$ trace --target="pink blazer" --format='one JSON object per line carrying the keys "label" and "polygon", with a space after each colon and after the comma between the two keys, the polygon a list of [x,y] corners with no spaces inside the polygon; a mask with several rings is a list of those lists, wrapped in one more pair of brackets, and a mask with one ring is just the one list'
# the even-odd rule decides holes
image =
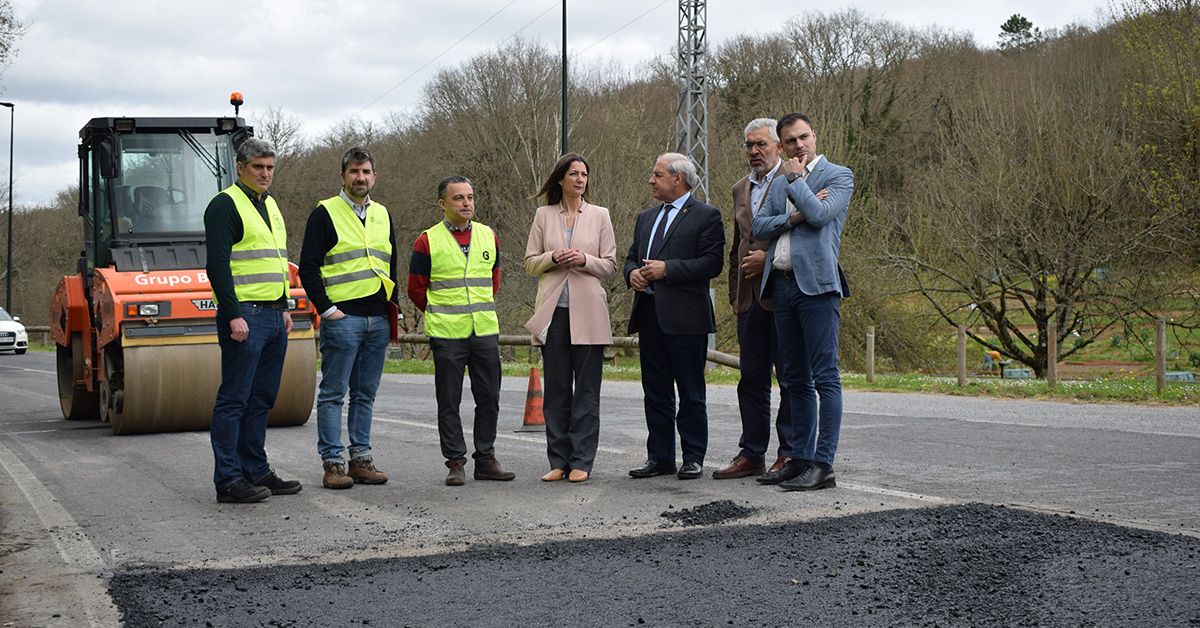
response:
{"label": "pink blazer", "polygon": [[[608,209],[585,202],[575,223],[572,240],[569,247],[563,225],[561,205],[543,206],[537,209],[529,234],[525,256],[525,269],[528,274],[539,278],[534,313],[525,325],[533,337],[534,344],[543,344],[558,301],[564,286],[568,286],[568,300],[572,345],[609,345],[612,340],[607,298],[602,282],[617,273],[615,238]],[[583,267],[563,269],[552,261],[552,252],[561,248],[574,248],[586,253],[586,262]]]}

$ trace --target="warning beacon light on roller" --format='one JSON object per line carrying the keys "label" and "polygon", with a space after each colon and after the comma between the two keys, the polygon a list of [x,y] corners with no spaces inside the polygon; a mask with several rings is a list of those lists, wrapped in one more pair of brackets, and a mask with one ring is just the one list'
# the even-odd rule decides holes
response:
{"label": "warning beacon light on roller", "polygon": [[[76,274],[64,277],[54,292],[50,315],[52,334],[57,345],[57,374],[62,413],[68,420],[107,420],[116,434],[207,429],[220,377],[220,357],[216,333],[215,307],[206,271],[204,212],[212,197],[236,181],[236,148],[254,132],[236,113],[243,100],[237,91],[230,98],[236,117],[145,118],[141,117],[93,118],[81,129],[79,148],[79,213],[82,218],[82,245]],[[271,426],[305,424],[311,412],[315,388],[314,312],[299,282],[296,265],[289,264],[290,296],[288,303],[294,321],[278,398],[268,420]]]}

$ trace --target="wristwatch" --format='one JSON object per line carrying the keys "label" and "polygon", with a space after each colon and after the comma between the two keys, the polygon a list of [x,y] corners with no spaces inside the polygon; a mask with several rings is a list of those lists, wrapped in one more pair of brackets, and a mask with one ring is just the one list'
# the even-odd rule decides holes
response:
{"label": "wristwatch", "polygon": [[786,176],[788,182],[791,183],[800,178],[800,173],[787,173]]}

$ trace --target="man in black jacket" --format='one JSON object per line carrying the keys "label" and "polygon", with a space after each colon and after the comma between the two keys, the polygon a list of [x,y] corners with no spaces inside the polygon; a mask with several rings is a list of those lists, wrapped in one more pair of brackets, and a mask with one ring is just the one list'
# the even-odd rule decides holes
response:
{"label": "man in black jacket", "polygon": [[[389,478],[374,465],[370,440],[373,404],[382,373],[391,327],[389,302],[397,298],[396,248],[393,223],[386,207],[369,197],[376,179],[373,157],[361,146],[346,150],[341,162],[342,188],[338,195],[320,202],[308,218],[298,271],[307,294],[322,319],[320,346],[322,378],[317,398],[318,451],[324,467],[323,487],[344,490],[358,484],[384,484]],[[342,405],[349,393],[347,420],[350,459],[347,473],[341,436]]]}
{"label": "man in black jacket", "polygon": [[[676,473],[681,480],[701,477],[707,441],[706,386],[704,375],[707,353],[707,334],[715,332],[715,317],[708,283],[722,271],[725,240],[721,211],[693,198],[691,193],[700,180],[693,160],[679,153],[666,153],[657,158],[649,181],[653,197],[663,204],[642,211],[637,218],[633,241],[625,258],[624,273],[628,285],[636,291],[628,328],[629,333],[639,333],[640,359],[648,435],[646,463],[628,472],[634,479]],[[675,469],[675,429],[679,434],[683,465]],[[675,391],[678,387],[680,398],[676,413]]]}

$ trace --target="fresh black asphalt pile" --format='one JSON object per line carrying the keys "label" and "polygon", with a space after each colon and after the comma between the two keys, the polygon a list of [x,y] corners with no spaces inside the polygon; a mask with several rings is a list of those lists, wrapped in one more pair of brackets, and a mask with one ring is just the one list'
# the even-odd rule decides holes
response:
{"label": "fresh black asphalt pile", "polygon": [[730,500],[719,500],[691,508],[676,511],[672,510],[665,511],[660,514],[661,517],[680,526],[697,526],[714,525],[745,517],[754,513],[755,509],[738,505]]}
{"label": "fresh black asphalt pile", "polygon": [[885,512],[772,526],[725,526],[672,531],[626,539],[559,542],[530,546],[494,546],[441,555],[323,565],[268,567],[238,570],[138,571],[116,574],[110,589],[129,626],[489,625],[893,625],[1200,625],[1200,539],[1137,530],[1084,520],[983,505],[968,505]]}

